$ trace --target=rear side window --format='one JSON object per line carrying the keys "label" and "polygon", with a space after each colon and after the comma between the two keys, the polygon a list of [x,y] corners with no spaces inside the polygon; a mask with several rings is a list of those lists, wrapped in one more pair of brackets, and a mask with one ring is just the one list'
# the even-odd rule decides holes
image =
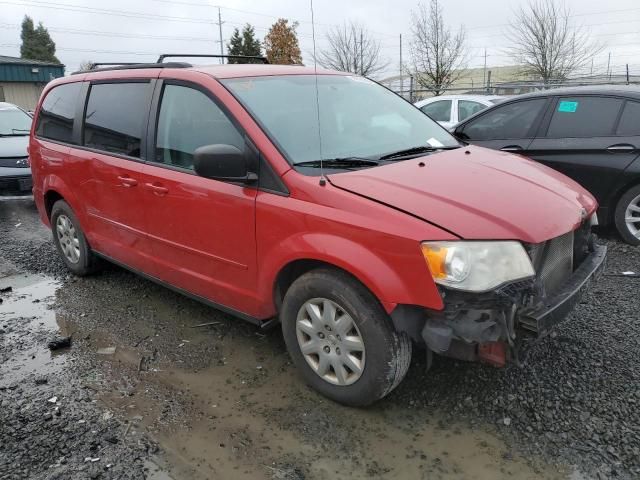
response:
{"label": "rear side window", "polygon": [[546,102],[545,97],[536,99],[521,101],[497,107],[475,119],[471,120],[463,129],[463,133],[471,140],[481,141],[486,140],[511,139],[528,138],[531,129],[536,119],[541,112]]}
{"label": "rear side window", "polygon": [[601,97],[563,97],[558,99],[547,133],[547,137],[554,138],[565,138],[609,136],[613,135],[614,128],[622,105],[622,100],[613,98]]}
{"label": "rear side window", "polygon": [[38,122],[36,128],[36,135],[43,138],[68,143],[74,143],[72,134],[75,112],[82,85],[80,82],[61,85],[53,88],[47,95],[42,104],[38,118]]}
{"label": "rear side window", "polygon": [[85,146],[116,154],[139,158],[141,141],[147,116],[147,108],[149,83],[115,83],[111,84],[96,84],[91,86],[86,109],[83,136]]}
{"label": "rear side window", "polygon": [[162,164],[189,169],[193,169],[193,155],[195,150],[202,146],[214,144],[223,144],[232,145],[242,150],[244,149],[244,138],[225,114],[209,97],[200,91],[192,88],[176,85],[166,85],[163,92],[158,122],[155,161]]}
{"label": "rear side window", "polygon": [[451,120],[451,116],[452,100],[441,100],[430,103],[420,108],[422,111],[429,116],[432,120],[440,122],[447,122]]}
{"label": "rear side window", "polygon": [[486,108],[486,106],[478,102],[467,100],[458,100],[458,121],[464,120],[474,114]]}
{"label": "rear side window", "polygon": [[627,101],[619,124],[616,133],[619,136],[640,136],[640,103],[632,101]]}

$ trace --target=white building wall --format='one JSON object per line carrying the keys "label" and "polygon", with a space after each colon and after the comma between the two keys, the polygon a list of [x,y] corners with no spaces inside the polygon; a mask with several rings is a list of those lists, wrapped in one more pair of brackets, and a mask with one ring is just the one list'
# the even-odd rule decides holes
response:
{"label": "white building wall", "polygon": [[26,110],[34,110],[45,84],[22,82],[0,82],[0,101],[12,103]]}

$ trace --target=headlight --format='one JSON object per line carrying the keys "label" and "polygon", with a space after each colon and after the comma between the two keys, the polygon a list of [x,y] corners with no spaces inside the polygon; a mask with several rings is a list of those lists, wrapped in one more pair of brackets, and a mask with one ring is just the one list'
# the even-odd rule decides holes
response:
{"label": "headlight", "polygon": [[516,241],[436,241],[436,242],[422,242],[422,252],[436,283],[452,288],[460,290],[481,292],[493,289],[507,282],[519,280],[533,276],[535,273],[529,257],[521,243]]}

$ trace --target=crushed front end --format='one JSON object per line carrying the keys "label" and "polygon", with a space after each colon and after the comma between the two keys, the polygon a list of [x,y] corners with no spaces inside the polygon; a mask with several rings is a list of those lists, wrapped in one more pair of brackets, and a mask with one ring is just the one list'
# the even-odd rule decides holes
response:
{"label": "crushed front end", "polygon": [[503,284],[496,288],[483,292],[470,292],[439,286],[445,306],[442,311],[429,311],[420,333],[430,352],[466,360],[481,360],[501,367],[510,362],[521,363],[528,346],[548,334],[555,325],[562,321],[578,302],[592,280],[598,277],[605,265],[606,247],[595,242],[595,236],[591,232],[591,221],[586,221],[576,230],[539,244],[524,245],[535,273],[532,277]]}

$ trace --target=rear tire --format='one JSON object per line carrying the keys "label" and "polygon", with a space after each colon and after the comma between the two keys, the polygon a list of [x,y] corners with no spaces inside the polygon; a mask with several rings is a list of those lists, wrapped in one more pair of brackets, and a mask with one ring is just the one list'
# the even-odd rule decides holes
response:
{"label": "rear tire", "polygon": [[640,245],[640,184],[630,189],[624,193],[618,202],[614,215],[616,228],[625,242],[636,246]]}
{"label": "rear tire", "polygon": [[62,260],[68,269],[76,275],[81,276],[89,275],[99,270],[100,262],[91,249],[81,228],[76,216],[70,206],[63,200],[59,200],[53,205],[50,222],[52,229],[54,243]]}
{"label": "rear tire", "polygon": [[307,273],[298,278],[286,292],[280,315],[285,342],[292,359],[307,383],[323,395],[339,403],[351,406],[365,406],[377,401],[392,391],[405,376],[411,362],[412,344],[408,336],[395,331],[389,317],[373,294],[363,285],[345,272],[327,268],[321,268]]}

